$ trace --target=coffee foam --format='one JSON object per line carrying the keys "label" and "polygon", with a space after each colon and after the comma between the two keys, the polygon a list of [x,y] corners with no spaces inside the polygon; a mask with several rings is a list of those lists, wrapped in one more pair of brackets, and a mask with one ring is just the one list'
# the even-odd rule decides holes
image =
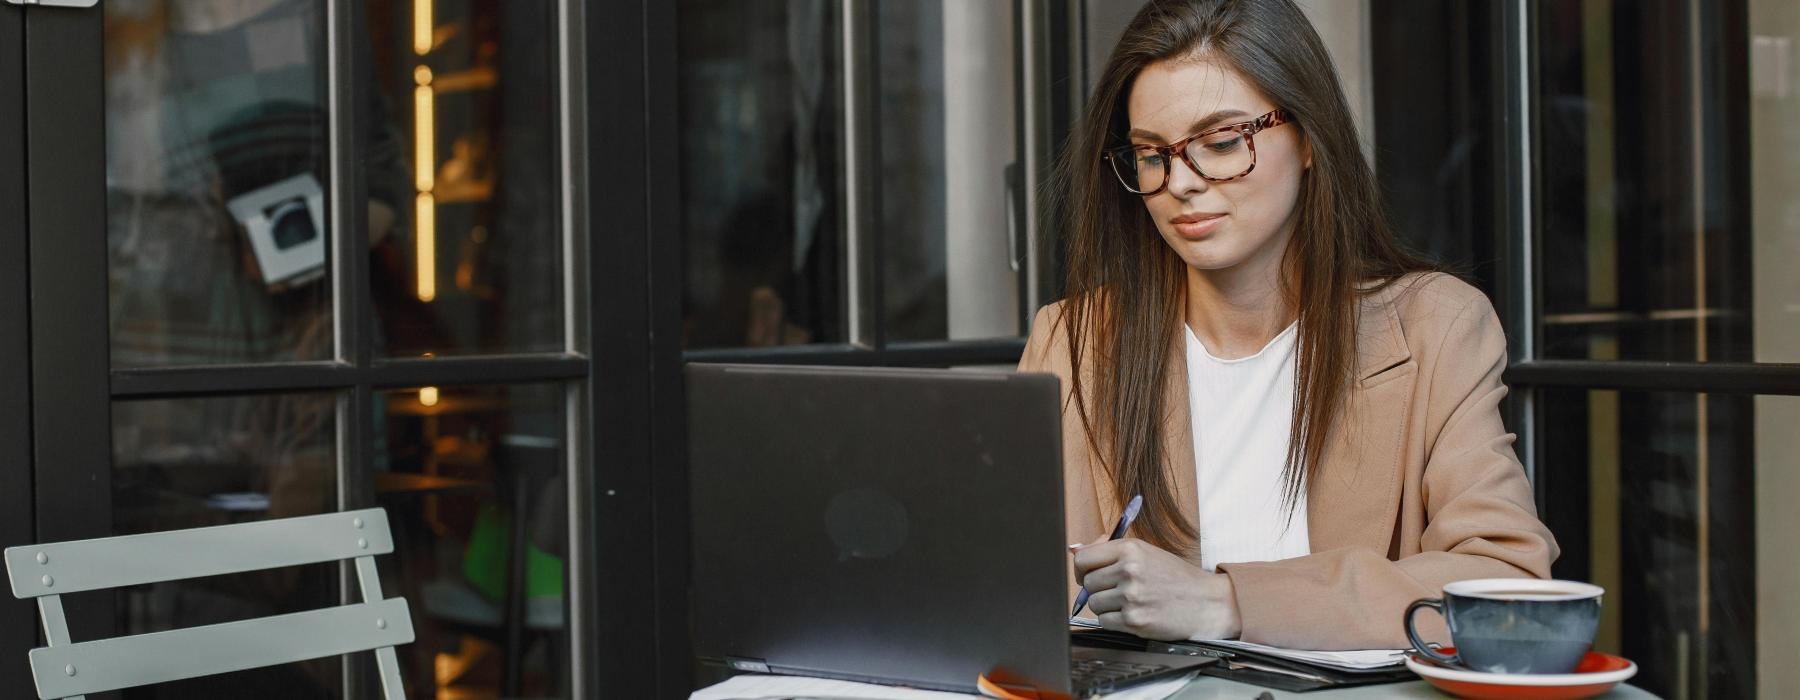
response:
{"label": "coffee foam", "polygon": [[1569,601],[1587,599],[1602,596],[1605,590],[1592,584],[1573,581],[1534,579],[1477,579],[1450,583],[1444,586],[1444,594],[1496,600],[1538,601]]}

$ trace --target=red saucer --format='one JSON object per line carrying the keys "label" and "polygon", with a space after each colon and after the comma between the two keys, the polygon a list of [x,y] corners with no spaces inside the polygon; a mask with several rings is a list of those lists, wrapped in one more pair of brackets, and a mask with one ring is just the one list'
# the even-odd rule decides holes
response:
{"label": "red saucer", "polygon": [[[1455,696],[1477,700],[1573,700],[1592,697],[1605,693],[1621,682],[1636,674],[1636,664],[1621,657],[1590,651],[1573,672],[1566,674],[1510,674],[1488,673],[1450,667],[1409,655],[1406,662],[1408,668],[1442,691]],[[1447,654],[1455,653],[1453,647],[1444,647],[1440,651]]]}

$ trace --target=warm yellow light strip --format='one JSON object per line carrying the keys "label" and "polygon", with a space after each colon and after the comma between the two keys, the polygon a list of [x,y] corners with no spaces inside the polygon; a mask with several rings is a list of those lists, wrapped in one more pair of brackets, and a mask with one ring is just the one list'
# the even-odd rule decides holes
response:
{"label": "warm yellow light strip", "polygon": [[[435,205],[433,192],[435,185],[435,128],[434,89],[431,84],[432,72],[427,66],[421,65],[415,69],[415,113],[414,117],[415,185],[417,190],[415,222],[416,250],[416,297],[423,302],[431,302],[436,296]],[[420,0],[420,5],[429,5],[425,0]]]}
{"label": "warm yellow light strip", "polygon": [[414,140],[416,189],[421,192],[431,192],[435,185],[435,130],[434,89],[430,83],[432,76],[431,71],[426,66],[419,66],[415,71],[415,80],[419,83],[415,90],[415,133]]}
{"label": "warm yellow light strip", "polygon": [[432,4],[432,0],[414,0],[414,18],[413,39],[414,49],[417,54],[422,56],[428,53],[433,47],[434,22]]}
{"label": "warm yellow light strip", "polygon": [[417,269],[416,296],[420,301],[429,302],[435,299],[437,287],[436,276],[435,231],[435,198],[429,191],[417,194],[416,231],[416,265]]}

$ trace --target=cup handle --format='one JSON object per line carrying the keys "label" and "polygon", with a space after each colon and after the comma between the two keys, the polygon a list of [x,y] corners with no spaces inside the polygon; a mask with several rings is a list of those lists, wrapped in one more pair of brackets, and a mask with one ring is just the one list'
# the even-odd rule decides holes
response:
{"label": "cup handle", "polygon": [[1415,625],[1415,616],[1417,611],[1427,607],[1435,609],[1440,616],[1444,616],[1443,599],[1419,599],[1411,603],[1408,607],[1405,614],[1405,627],[1410,642],[1416,652],[1432,660],[1445,664],[1456,666],[1461,666],[1459,656],[1442,654],[1429,646],[1417,633]]}

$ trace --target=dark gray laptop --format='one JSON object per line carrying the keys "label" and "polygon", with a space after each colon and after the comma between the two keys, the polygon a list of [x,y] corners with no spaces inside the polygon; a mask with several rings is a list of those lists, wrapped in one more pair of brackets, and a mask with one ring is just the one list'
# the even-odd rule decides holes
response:
{"label": "dark gray laptop", "polygon": [[975,690],[978,675],[1051,693],[1086,696],[1202,665],[1211,659],[1069,646],[1058,380],[1049,374],[692,364],[687,371],[692,498],[696,645],[703,660],[744,670],[829,677],[964,692]]}

